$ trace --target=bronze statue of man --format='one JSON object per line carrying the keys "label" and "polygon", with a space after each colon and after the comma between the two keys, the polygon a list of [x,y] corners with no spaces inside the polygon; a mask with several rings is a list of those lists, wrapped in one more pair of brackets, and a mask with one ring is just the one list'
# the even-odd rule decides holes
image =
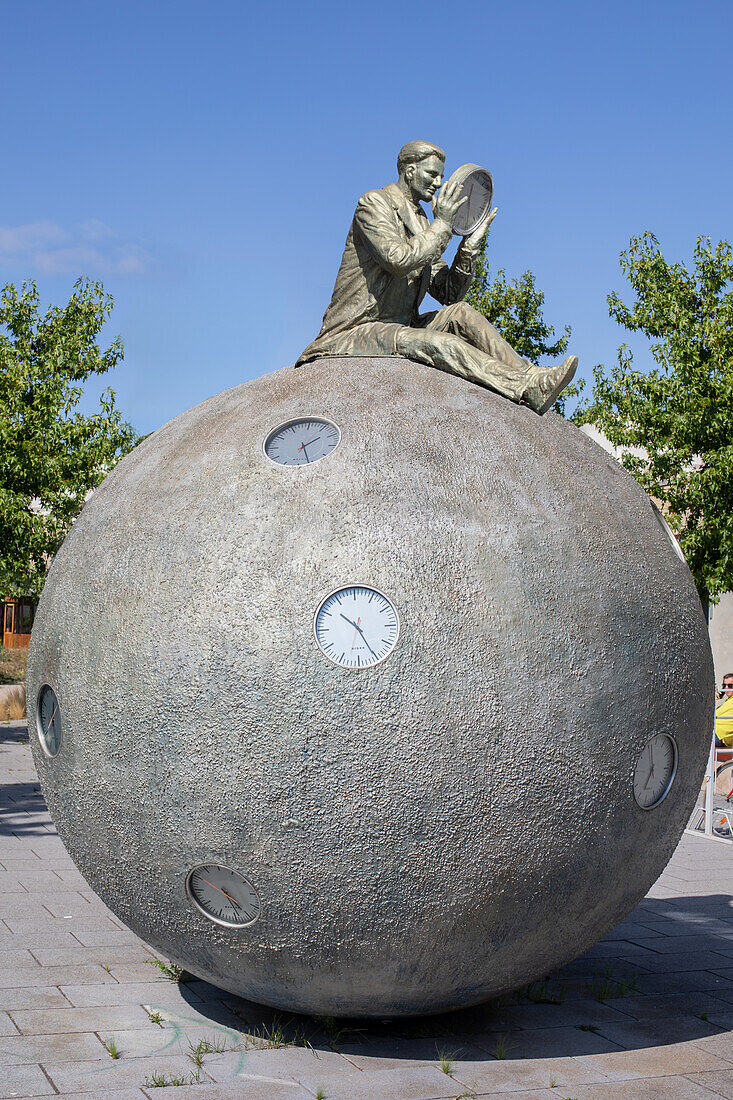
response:
{"label": "bronze statue of man", "polygon": [[[418,140],[404,145],[397,159],[398,181],[365,193],[358,202],[330,302],[319,335],[301,354],[296,367],[316,358],[332,356],[401,356],[445,370],[491,389],[516,402],[525,404],[542,415],[573,378],[578,360],[572,355],[557,367],[542,369],[521,358],[480,313],[463,301],[471,282],[475,257],[497,209],[492,210],[470,236],[462,238],[450,268],[441,258],[453,234],[453,224],[462,203],[459,180],[441,187],[446,154],[436,145]],[[422,315],[417,311],[427,292],[445,307]],[[432,224],[420,204],[434,198]]]}

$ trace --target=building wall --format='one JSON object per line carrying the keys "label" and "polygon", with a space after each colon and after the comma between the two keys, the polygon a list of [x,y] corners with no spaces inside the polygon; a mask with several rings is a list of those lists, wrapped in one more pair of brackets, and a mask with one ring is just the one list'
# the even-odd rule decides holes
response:
{"label": "building wall", "polygon": [[709,631],[714,660],[716,685],[720,685],[724,674],[733,672],[733,593],[723,594],[719,603],[711,607],[709,613]]}

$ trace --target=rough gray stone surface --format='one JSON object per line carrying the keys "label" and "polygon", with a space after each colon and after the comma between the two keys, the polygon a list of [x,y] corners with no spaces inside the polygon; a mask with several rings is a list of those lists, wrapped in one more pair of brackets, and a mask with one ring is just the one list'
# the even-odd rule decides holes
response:
{"label": "rough gray stone surface", "polygon": [[[161,428],[121,463],[93,495],[53,563],[34,625],[28,669],[29,724],[36,766],[59,834],[95,891],[137,934],[191,971],[230,991],[270,1005],[326,1014],[399,1015],[469,1005],[537,978],[586,950],[632,909],[667,865],[698,793],[712,726],[712,667],[706,627],[694,586],[642,490],[613,459],[556,414],[542,417],[452,376],[402,360],[327,360],[258,379],[212,398]],[[401,618],[401,636],[390,658],[370,670],[342,670],[322,656],[313,639],[313,613],[327,592],[354,581],[372,584],[392,598]],[[209,923],[187,900],[183,883],[190,867],[211,860],[239,870],[256,885],[262,918],[248,929],[231,930]],[[325,415],[340,424],[342,440],[332,455],[310,466],[278,468],[264,457],[261,444],[268,430],[297,415]],[[662,730],[676,736],[680,763],[672,793],[648,813],[633,801],[632,770],[646,739]],[[34,730],[35,702],[41,684],[52,684],[61,702],[64,736],[59,756],[46,758]]]}

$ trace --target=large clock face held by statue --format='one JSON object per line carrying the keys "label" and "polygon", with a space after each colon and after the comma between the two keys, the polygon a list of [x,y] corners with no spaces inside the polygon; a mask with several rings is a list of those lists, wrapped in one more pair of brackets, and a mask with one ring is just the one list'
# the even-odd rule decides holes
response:
{"label": "large clock face held by statue", "polygon": [[467,237],[479,226],[490,210],[493,196],[493,181],[491,175],[487,170],[475,165],[464,165],[454,173],[451,178],[462,179],[462,186],[459,197],[466,200],[459,209],[453,224],[454,233]]}
{"label": "large clock face held by statue", "polygon": [[314,625],[316,641],[323,652],[330,660],[344,668],[361,669],[371,667],[386,659],[395,647],[399,632],[399,621],[395,607],[385,595],[370,586],[356,585],[338,589],[325,598],[317,610]]}

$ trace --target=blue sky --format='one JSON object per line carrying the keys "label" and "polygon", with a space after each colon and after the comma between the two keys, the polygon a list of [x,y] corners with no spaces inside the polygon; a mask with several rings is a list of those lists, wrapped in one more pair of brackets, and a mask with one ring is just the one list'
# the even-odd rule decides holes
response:
{"label": "blue sky", "polygon": [[446,148],[448,171],[469,160],[491,169],[499,213],[492,233],[491,262],[515,276],[530,268],[546,296],[546,317],[560,328],[569,322],[582,374],[590,375],[594,362],[612,363],[623,335],[607,317],[606,293],[624,287],[617,259],[632,234],[653,230],[668,257],[689,262],[697,235],[730,239],[732,185],[730,46],[733,35],[731,0],[594,4],[574,0],[397,4],[199,2],[152,0],[108,4],[92,0],[0,2],[0,80],[3,110],[0,283],[37,279],[44,303],[65,303],[79,274],[101,279],[117,302],[107,335],[122,334],[126,360],[85,400],[88,408],[102,385],[112,384],[125,417],[145,433],[213,393],[292,363],[321,325],[356,200],[363,191],[394,179],[395,154],[405,141],[423,137]]}

